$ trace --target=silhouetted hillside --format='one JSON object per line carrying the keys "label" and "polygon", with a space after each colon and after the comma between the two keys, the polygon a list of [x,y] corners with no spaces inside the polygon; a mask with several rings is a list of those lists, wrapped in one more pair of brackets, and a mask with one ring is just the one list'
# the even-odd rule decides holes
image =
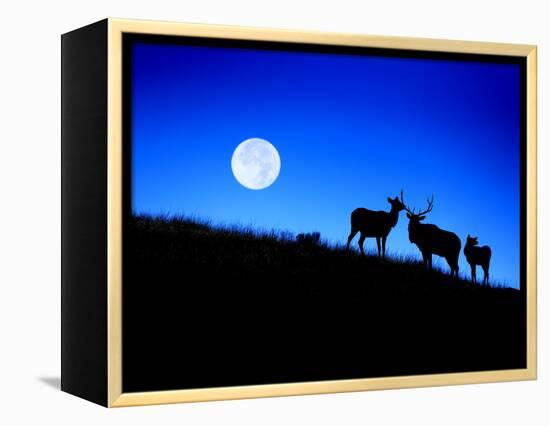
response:
{"label": "silhouetted hillside", "polygon": [[[250,229],[232,228],[221,229],[191,220],[155,218],[141,216],[133,219],[125,230],[124,273],[124,347],[129,348],[122,363],[133,381],[124,380],[125,391],[145,390],[143,383],[162,389],[181,387],[182,381],[191,387],[249,384],[519,368],[525,365],[525,307],[523,294],[514,289],[477,287],[439,272],[426,272],[419,262],[405,259],[379,260],[375,257],[314,244],[298,244],[290,235],[273,233],[259,234]],[[131,353],[139,353],[151,363],[144,365],[133,362]],[[180,365],[181,369],[174,372],[173,365]]]}

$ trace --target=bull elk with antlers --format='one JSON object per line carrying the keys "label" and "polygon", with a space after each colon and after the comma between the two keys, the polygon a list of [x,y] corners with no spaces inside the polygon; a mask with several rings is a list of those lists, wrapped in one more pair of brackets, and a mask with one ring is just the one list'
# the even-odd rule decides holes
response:
{"label": "bull elk with antlers", "polygon": [[403,191],[401,191],[401,200],[397,196],[393,199],[388,197],[387,200],[391,207],[390,212],[382,211],[375,211],[363,208],[358,208],[353,211],[351,215],[351,231],[348,237],[347,246],[348,251],[351,242],[357,233],[360,232],[360,237],[358,242],[361,253],[364,254],[363,244],[366,237],[376,238],[379,257],[385,257],[386,240],[389,233],[393,227],[397,224],[398,220],[399,212],[405,208],[401,201],[403,197]]}
{"label": "bull elk with antlers", "polygon": [[455,233],[441,229],[437,226],[432,224],[424,224],[420,223],[433,208],[433,197],[428,201],[428,205],[426,210],[417,213],[405,205],[403,199],[401,199],[409,219],[408,229],[410,242],[417,245],[422,254],[424,266],[432,270],[432,255],[437,255],[445,258],[451,270],[451,276],[458,277],[459,268],[458,262],[461,246],[461,242],[459,238]]}

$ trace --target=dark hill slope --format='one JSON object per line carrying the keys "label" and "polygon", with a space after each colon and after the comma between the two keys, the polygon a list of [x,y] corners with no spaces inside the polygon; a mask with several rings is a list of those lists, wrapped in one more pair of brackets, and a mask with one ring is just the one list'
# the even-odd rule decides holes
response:
{"label": "dark hill slope", "polygon": [[523,293],[512,289],[475,287],[464,281],[455,280],[440,272],[426,272],[418,262],[396,259],[381,262],[376,257],[359,255],[323,246],[299,245],[286,235],[256,233],[252,230],[237,228],[221,229],[186,219],[166,219],[141,216],[134,218],[125,230],[124,279],[124,353],[124,391],[189,387],[201,387],[368,377],[520,368],[525,366],[525,306]]}

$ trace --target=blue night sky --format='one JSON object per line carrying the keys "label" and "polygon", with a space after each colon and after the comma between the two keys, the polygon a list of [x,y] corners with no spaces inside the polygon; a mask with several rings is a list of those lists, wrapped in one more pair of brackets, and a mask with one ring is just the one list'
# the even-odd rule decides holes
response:
{"label": "blue night sky", "polygon": [[[386,198],[404,190],[405,200],[411,207],[425,208],[427,196],[434,195],[434,208],[425,221],[456,233],[464,243],[468,233],[479,237],[480,244],[492,246],[491,280],[519,288],[520,241],[519,237],[520,201],[520,70],[519,65],[285,51],[134,43],[132,49],[132,208],[134,213],[189,215],[222,224],[251,225],[258,228],[286,230],[294,233],[318,231],[331,243],[345,243],[350,230],[350,213],[358,207],[389,211]],[[281,173],[273,185],[255,192],[240,185],[231,173],[231,156],[239,143],[251,137],[265,138],[277,148],[281,158]],[[406,212],[401,212],[398,224],[388,236],[389,252],[420,257],[418,249],[408,241]],[[460,272],[469,276],[469,267],[461,251]],[[365,248],[376,249],[375,239],[366,239]],[[449,271],[442,258],[436,263]]]}

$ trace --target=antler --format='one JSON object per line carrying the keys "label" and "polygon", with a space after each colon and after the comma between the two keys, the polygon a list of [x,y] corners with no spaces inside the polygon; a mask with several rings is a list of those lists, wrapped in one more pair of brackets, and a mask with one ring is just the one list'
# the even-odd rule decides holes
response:
{"label": "antler", "polygon": [[428,199],[428,206],[426,210],[422,212],[416,213],[415,214],[415,209],[410,209],[405,203],[403,197],[403,190],[401,190],[401,194],[400,195],[401,199],[401,203],[404,205],[405,209],[409,214],[419,216],[423,215],[430,212],[433,208],[433,204],[434,198],[433,193],[431,199]]}
{"label": "antler", "polygon": [[405,208],[405,209],[409,214],[414,215],[414,210],[412,210],[405,204],[403,196],[403,191],[401,188],[400,199],[401,203],[402,203]]}
{"label": "antler", "polygon": [[431,211],[433,208],[433,204],[434,198],[433,193],[431,199],[427,199],[428,203],[428,206],[426,210],[420,213],[418,213],[419,216],[431,212]]}

